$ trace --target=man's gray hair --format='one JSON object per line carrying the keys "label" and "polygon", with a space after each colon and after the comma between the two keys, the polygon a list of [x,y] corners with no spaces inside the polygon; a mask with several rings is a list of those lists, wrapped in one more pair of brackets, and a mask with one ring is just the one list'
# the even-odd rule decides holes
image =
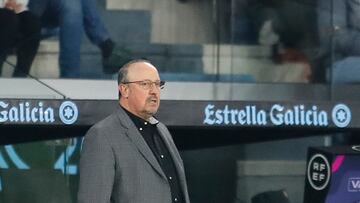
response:
{"label": "man's gray hair", "polygon": [[118,74],[118,81],[117,79],[118,85],[121,83],[128,82],[127,76],[129,67],[133,64],[141,62],[143,62],[151,64],[152,63],[148,60],[144,59],[136,59],[132,60],[125,64],[119,69]]}
{"label": "man's gray hair", "polygon": [[[144,59],[134,59],[125,64],[119,69],[118,74],[118,79],[117,81],[119,86],[122,83],[129,82],[127,76],[129,68],[131,65],[136,63],[143,62],[151,64],[152,63],[148,60]],[[118,93],[119,98],[121,97],[121,93],[119,90]]]}

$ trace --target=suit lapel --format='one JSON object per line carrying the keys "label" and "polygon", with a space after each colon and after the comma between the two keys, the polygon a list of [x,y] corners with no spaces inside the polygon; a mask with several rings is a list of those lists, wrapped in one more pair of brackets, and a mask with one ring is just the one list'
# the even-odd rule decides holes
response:
{"label": "suit lapel", "polygon": [[166,146],[169,151],[171,155],[173,160],[176,167],[176,168],[180,168],[183,172],[183,167],[181,163],[182,163],[180,156],[177,149],[172,140],[169,139],[171,136],[169,132],[164,127],[160,122],[157,126],[158,130],[159,133],[161,137],[164,141],[166,145]]}
{"label": "suit lapel", "polygon": [[166,127],[161,123],[160,123],[157,125],[159,133],[170,153],[174,163],[180,182],[183,192],[183,193],[185,196],[186,202],[189,202],[189,198],[187,194],[188,194],[185,173],[182,160],[178,151],[174,143],[171,138],[171,136]]}
{"label": "suit lapel", "polygon": [[121,124],[127,129],[126,134],[134,145],[135,145],[139,152],[154,169],[154,170],[158,172],[160,176],[161,176],[165,179],[167,179],[158,162],[153,153],[143,138],[138,130],[129,117],[121,107],[120,106],[118,112],[119,110],[118,116]]}

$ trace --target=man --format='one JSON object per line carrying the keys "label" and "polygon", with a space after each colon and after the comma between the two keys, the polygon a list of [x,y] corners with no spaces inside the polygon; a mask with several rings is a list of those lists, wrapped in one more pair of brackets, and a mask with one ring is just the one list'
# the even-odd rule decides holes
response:
{"label": "man", "polygon": [[160,90],[164,84],[160,79],[157,69],[147,60],[133,60],[123,66],[119,71],[118,81],[119,99],[119,106],[113,114],[93,126],[88,132],[84,140],[80,163],[80,178],[78,198],[79,203],[103,202],[126,203],[174,203],[178,202],[189,203],[189,201],[184,170],[182,161],[170,134],[165,125],[156,120],[153,116],[158,110],[160,102]]}

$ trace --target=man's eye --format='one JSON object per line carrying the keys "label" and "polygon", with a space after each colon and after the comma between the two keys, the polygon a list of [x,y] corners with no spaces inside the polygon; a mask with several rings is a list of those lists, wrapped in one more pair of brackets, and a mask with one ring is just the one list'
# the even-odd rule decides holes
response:
{"label": "man's eye", "polygon": [[142,81],[141,86],[148,86],[148,82],[143,82]]}

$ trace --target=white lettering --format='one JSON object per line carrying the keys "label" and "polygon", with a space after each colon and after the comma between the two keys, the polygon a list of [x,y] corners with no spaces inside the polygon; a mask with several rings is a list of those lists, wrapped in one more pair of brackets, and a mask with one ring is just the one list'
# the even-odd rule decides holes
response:
{"label": "white lettering", "polygon": [[11,109],[10,107],[9,114],[9,119],[11,122],[15,122],[19,121],[18,113],[18,109],[16,107],[12,107]]}
{"label": "white lettering", "polygon": [[318,108],[316,106],[312,106],[311,110],[306,110],[304,106],[305,105],[294,106],[291,110],[291,108],[287,109],[284,113],[285,108],[279,104],[275,104],[271,109],[270,114],[270,118],[271,122],[275,125],[296,125],[319,126],[327,126],[328,124],[327,113],[323,111],[318,112]]}
{"label": "white lettering", "polygon": [[294,113],[292,111],[288,110],[288,112],[287,110],[284,116],[284,119],[285,125],[293,125],[294,123]]}
{"label": "white lettering", "polygon": [[358,180],[356,181],[352,180],[351,183],[354,189],[355,188],[360,189],[360,181]]}
{"label": "white lettering", "polygon": [[257,120],[259,125],[265,125],[267,124],[266,117],[266,112],[264,110],[260,110],[257,115]]}
{"label": "white lettering", "polygon": [[[215,119],[211,119],[211,118],[214,114],[213,107],[214,109],[214,105],[210,105],[210,104],[206,106],[205,111],[205,118],[204,123],[206,124],[213,125],[215,123]],[[42,115],[42,112],[39,114]],[[41,120],[41,117],[40,118]]]}
{"label": "white lettering", "polygon": [[244,125],[246,122],[246,114],[244,110],[240,110],[238,116],[238,120],[241,125]]}
{"label": "white lettering", "polygon": [[[228,105],[226,105],[223,111],[224,117],[224,121],[226,125],[229,124],[229,117],[228,119],[229,113],[230,113],[228,109]],[[220,123],[222,123],[221,121]]]}
{"label": "white lettering", "polygon": [[251,117],[250,119],[251,115],[250,117],[251,113],[250,106],[247,106],[245,107],[246,111],[246,123],[247,125],[251,125]]}
{"label": "white lettering", "polygon": [[0,100],[0,122],[35,122],[33,123],[39,122],[43,122],[50,123],[55,122],[55,118],[54,109],[50,107],[48,107],[44,112],[43,107],[43,103],[39,102],[37,106],[32,106],[31,107],[30,102],[21,102],[16,106],[9,106],[11,105]]}
{"label": "white lettering", "polygon": [[317,181],[318,181],[318,173],[313,173],[312,176],[312,180]]}
{"label": "white lettering", "polygon": [[282,125],[283,123],[283,115],[279,113],[276,112],[280,112],[283,111],[284,108],[281,106],[277,104],[275,104],[271,109],[270,114],[270,118],[271,122],[275,125]]}
{"label": "white lettering", "polygon": [[223,120],[222,111],[220,110],[216,110],[215,115],[215,116],[217,120],[215,121],[217,125],[218,124],[222,124]]}
{"label": "white lettering", "polygon": [[[23,103],[19,103],[19,110],[20,112],[24,112],[24,104]],[[20,113],[20,121],[23,122],[25,121],[24,114],[22,113]]]}
{"label": "white lettering", "polygon": [[[324,111],[319,111],[317,106],[312,106],[309,110],[303,105],[296,105],[292,107],[286,108],[279,104],[275,104],[272,106],[268,116],[266,111],[262,109],[258,109],[256,105],[247,105],[240,109],[232,109],[227,105],[226,105],[219,109],[214,107],[216,105],[208,104],[205,108],[205,116],[204,123],[211,125],[217,124],[218,125],[234,125],[238,124],[243,125],[267,125],[267,119],[270,118],[271,123],[277,126],[281,125],[292,126],[296,125],[305,126],[328,126],[328,122],[327,113]],[[42,115],[42,108],[39,108],[39,114]]]}
{"label": "white lettering", "polygon": [[328,126],[328,122],[327,113],[324,111],[320,111],[319,115],[318,122],[320,126]]}
{"label": "white lettering", "polygon": [[54,116],[54,112],[52,108],[48,107],[45,111],[44,113],[45,117],[45,122],[50,123],[48,122],[53,122],[55,121]]}
{"label": "white lettering", "polygon": [[31,119],[33,122],[37,122],[38,120],[38,118],[37,118],[35,113],[39,111],[38,110],[37,108],[33,108],[31,112]]}
{"label": "white lettering", "polygon": [[[318,124],[318,118],[315,113],[313,115],[312,121],[313,120],[314,125],[317,126]],[[315,112],[317,112],[317,107],[316,106],[312,106],[312,111]]]}
{"label": "white lettering", "polygon": [[299,108],[300,107],[296,106],[294,108],[295,119],[294,117],[294,123],[295,125],[299,125],[300,123],[300,121],[299,114],[300,116],[299,112]]}
{"label": "white lettering", "polygon": [[31,121],[30,114],[30,108],[29,107],[30,105],[27,101],[25,104],[26,108],[25,109],[25,118],[27,122],[30,122]]}
{"label": "white lettering", "polygon": [[238,110],[232,110],[230,111],[231,115],[231,123],[234,125],[237,123],[236,118],[237,113],[238,115]]}
{"label": "white lettering", "polygon": [[[1,112],[0,110],[0,122],[6,122],[8,119],[8,112],[6,110],[2,110]],[[9,105],[1,101],[0,102],[0,107],[3,109],[7,108]]]}
{"label": "white lettering", "polygon": [[325,166],[326,168],[325,164],[320,164],[320,171],[321,171],[325,170]]}
{"label": "white lettering", "polygon": [[319,171],[319,164],[316,162],[314,162],[313,167],[313,169]]}
{"label": "white lettering", "polygon": [[41,102],[39,102],[39,118],[40,122],[43,122],[44,120],[44,115],[42,114],[44,114],[43,110],[42,106],[43,108],[43,103]]}

